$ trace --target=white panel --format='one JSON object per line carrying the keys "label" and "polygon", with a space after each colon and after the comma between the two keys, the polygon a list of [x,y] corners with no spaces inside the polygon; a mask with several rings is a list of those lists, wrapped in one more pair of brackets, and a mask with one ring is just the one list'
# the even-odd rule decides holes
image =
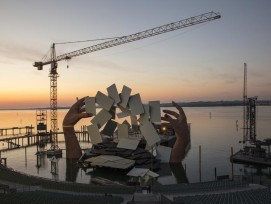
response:
{"label": "white panel", "polygon": [[151,101],[149,102],[150,112],[150,118],[151,122],[160,124],[161,122],[161,114],[160,105],[160,101]]}
{"label": "white panel", "polygon": [[89,162],[94,166],[102,166],[106,167],[122,169],[126,169],[134,165],[135,161],[134,160],[126,159],[125,159],[121,157],[109,155],[98,155],[100,156],[93,157],[86,160],[85,161]]}
{"label": "white panel", "polygon": [[143,113],[144,113],[144,109],[142,104],[140,94],[136,94],[132,96],[131,96],[129,100],[129,105],[131,112],[133,116],[139,115]]}
{"label": "white panel", "polygon": [[134,168],[130,170],[127,174],[129,176],[137,177],[141,176],[139,177],[144,177],[147,173],[149,170],[150,169],[144,168],[138,168],[134,167]]}
{"label": "white panel", "polygon": [[95,97],[86,97],[85,100],[85,106],[86,112],[91,114],[96,115],[96,110]]}
{"label": "white panel", "polygon": [[120,98],[118,93],[117,88],[115,84],[112,84],[111,86],[107,88],[108,94],[108,96],[112,98],[113,99],[115,103],[119,103],[120,102]]}
{"label": "white panel", "polygon": [[145,177],[143,176],[147,175],[154,178],[159,176],[158,174],[146,168],[135,168],[134,166],[134,168],[130,170],[127,174],[128,176],[139,177]]}
{"label": "white panel", "polygon": [[161,161],[161,163],[169,163],[171,154],[171,150],[173,150],[169,147],[167,147],[165,146],[159,145],[157,148],[157,159],[160,159]]}
{"label": "white panel", "polygon": [[91,143],[94,144],[101,143],[102,141],[102,139],[97,125],[89,125],[88,127],[87,125],[88,132],[91,139]]}
{"label": "white panel", "polygon": [[119,142],[118,143],[117,148],[121,148],[133,150],[137,150],[136,149],[139,143],[139,140],[131,139],[129,139],[121,138]]}
{"label": "white panel", "polygon": [[145,124],[140,126],[140,129],[142,134],[146,140],[148,145],[151,147],[155,144],[160,141],[160,138],[154,127],[151,122],[146,122]]}
{"label": "white panel", "polygon": [[103,92],[98,91],[96,95],[96,103],[100,105],[103,108],[108,111],[110,111],[111,108],[114,103],[114,100],[111,98],[102,93]]}
{"label": "white panel", "polygon": [[107,110],[103,109],[91,120],[92,124],[97,124],[100,129],[107,121],[111,119],[112,116]]}
{"label": "white panel", "polygon": [[154,178],[159,177],[159,174],[156,173],[150,170],[147,172],[147,175]]}
{"label": "white panel", "polygon": [[117,125],[118,137],[119,141],[121,138],[128,138],[128,126],[125,124],[119,124]]}
{"label": "white panel", "polygon": [[140,115],[140,117],[138,121],[139,121],[139,123],[143,125],[145,122],[149,122],[150,121],[149,106],[148,104],[145,104],[143,105],[144,109],[144,113]]}
{"label": "white panel", "polygon": [[130,110],[125,108],[119,107],[121,111],[120,113],[117,113],[117,117],[119,118],[123,118],[129,116],[131,116],[131,111]]}
{"label": "white panel", "polygon": [[132,90],[128,87],[124,85],[122,91],[120,95],[121,102],[118,104],[124,108],[126,108],[129,100],[130,95]]}

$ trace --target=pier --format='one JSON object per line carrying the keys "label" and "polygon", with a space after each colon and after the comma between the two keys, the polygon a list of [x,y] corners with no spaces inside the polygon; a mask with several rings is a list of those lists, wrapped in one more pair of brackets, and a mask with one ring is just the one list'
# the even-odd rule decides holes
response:
{"label": "pier", "polygon": [[[40,143],[40,142],[49,143],[52,141],[52,136],[51,132],[41,133],[43,134],[35,133],[33,131],[34,127],[30,126],[26,126],[24,127],[0,128],[1,132],[0,137],[0,142],[4,142],[8,144],[7,148],[3,149],[0,149],[0,152],[16,149],[24,147],[36,145]],[[81,125],[80,130],[75,131],[77,138],[79,142],[89,142],[89,144],[91,140],[88,133],[86,126],[82,126]],[[64,134],[63,132],[58,132],[57,134],[59,135]],[[8,134],[8,131],[11,131],[11,134]],[[25,129],[25,131],[21,130]],[[26,134],[21,134],[24,133]]]}
{"label": "pier", "polygon": [[0,136],[14,135],[18,135],[23,133],[23,132],[27,135],[29,135],[33,133],[34,126],[33,128],[32,124],[31,126],[18,127],[4,128],[0,128]]}
{"label": "pier", "polygon": [[25,147],[33,145],[40,143],[38,142],[45,139],[47,143],[48,141],[49,143],[51,136],[49,132],[47,135],[43,135],[43,136],[35,134],[25,135],[10,137],[2,138],[1,137],[0,142],[6,142],[8,145],[9,146],[5,149],[0,150],[2,151],[16,149],[21,147]]}

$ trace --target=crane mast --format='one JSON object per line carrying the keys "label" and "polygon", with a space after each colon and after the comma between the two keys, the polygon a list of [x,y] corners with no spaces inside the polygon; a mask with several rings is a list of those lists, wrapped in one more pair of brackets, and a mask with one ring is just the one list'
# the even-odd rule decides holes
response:
{"label": "crane mast", "polygon": [[247,98],[247,65],[248,64],[244,63],[244,76],[243,95],[243,143],[246,144],[246,142],[254,143],[255,145],[256,139],[256,106],[257,96]]}
{"label": "crane mast", "polygon": [[247,135],[248,137],[248,123],[247,106],[247,65],[248,64],[244,63],[244,74],[243,95],[243,143],[244,143],[248,140]]}
{"label": "crane mast", "polygon": [[58,63],[57,65],[56,57],[55,44],[53,44],[51,48],[51,69],[49,74],[50,80],[50,101],[51,125],[52,143],[51,148],[54,152],[59,149],[58,146],[58,140],[57,133],[58,129],[57,110],[57,79],[58,75],[57,70]]}
{"label": "crane mast", "polygon": [[68,60],[74,57],[105,49],[116,46],[150,37],[158,35],[172,31],[184,28],[202,23],[221,18],[220,14],[216,12],[209,12],[203,14],[185,19],[175,22],[164,25],[133,34],[121,37],[98,44],[81,49],[71,52],[57,56],[55,50],[55,44],[52,45],[51,53],[51,57],[49,60],[34,62],[34,67],[37,67],[38,70],[42,70],[44,65],[51,64],[51,68],[49,76],[50,78],[50,100],[51,118],[52,142],[52,149],[58,148],[57,143],[57,129],[58,131],[57,122],[57,79],[58,75],[57,70],[57,61]]}

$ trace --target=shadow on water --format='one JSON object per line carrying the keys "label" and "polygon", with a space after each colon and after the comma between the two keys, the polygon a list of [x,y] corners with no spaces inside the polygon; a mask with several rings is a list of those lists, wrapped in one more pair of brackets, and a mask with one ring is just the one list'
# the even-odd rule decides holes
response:
{"label": "shadow on water", "polygon": [[79,170],[79,168],[77,164],[77,160],[73,159],[67,159],[66,157],[66,178],[65,180],[69,182],[76,182],[76,180]]}

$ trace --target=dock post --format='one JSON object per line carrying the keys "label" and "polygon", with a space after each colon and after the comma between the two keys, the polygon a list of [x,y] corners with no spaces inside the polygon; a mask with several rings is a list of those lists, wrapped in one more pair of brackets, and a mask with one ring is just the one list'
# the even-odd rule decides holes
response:
{"label": "dock post", "polygon": [[86,124],[85,127],[85,129],[87,137],[88,144],[90,142],[90,138],[89,135]]}
{"label": "dock post", "polygon": [[216,181],[217,179],[217,172],[216,168],[214,168],[215,178]]}
{"label": "dock post", "polygon": [[199,180],[201,183],[201,145],[199,145]]}
{"label": "dock post", "polygon": [[[232,181],[234,178],[234,174],[233,169],[234,171],[233,166],[233,162],[231,160],[231,165],[232,177]],[[233,147],[231,147],[231,159],[233,156]]]}
{"label": "dock post", "polygon": [[86,131],[86,127],[87,126],[83,125],[83,129],[84,139],[85,137],[84,141],[87,142],[87,136]]}

